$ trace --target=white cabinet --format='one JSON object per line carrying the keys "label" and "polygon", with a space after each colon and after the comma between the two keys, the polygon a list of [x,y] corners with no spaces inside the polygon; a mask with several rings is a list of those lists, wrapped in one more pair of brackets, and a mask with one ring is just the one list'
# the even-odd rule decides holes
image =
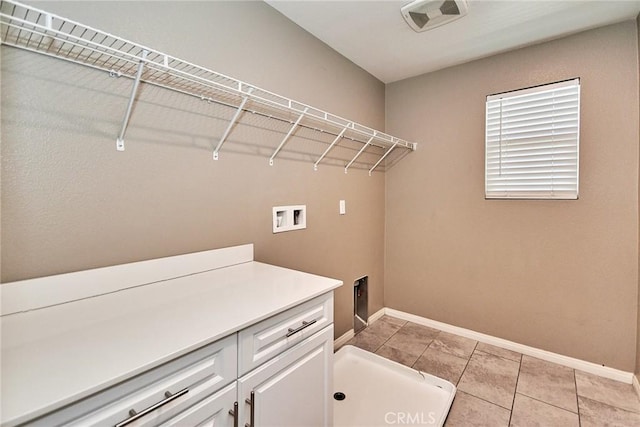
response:
{"label": "white cabinet", "polygon": [[333,353],[332,349],[333,327],[330,325],[321,331],[308,338],[252,371],[238,380],[238,393],[240,405],[240,424],[252,427],[313,427],[330,426],[332,422],[332,369]]}
{"label": "white cabinet", "polygon": [[[239,392],[239,380],[255,379],[248,390],[259,394],[257,409],[260,414],[274,411],[282,415],[282,421],[305,419],[286,411],[303,406],[309,414],[329,410],[326,402],[331,392],[326,357],[332,357],[333,291],[343,283],[337,280],[253,261],[253,245],[239,246],[4,284],[2,289],[0,361],[2,374],[0,408],[0,427],[47,426],[114,426],[124,422],[129,427],[172,425],[244,425],[228,411],[240,402],[237,414],[249,407]],[[318,379],[326,375],[325,394],[321,396]],[[316,352],[311,351],[308,342],[320,333],[326,340],[314,338]],[[310,409],[310,402],[318,402],[322,410]],[[315,378],[313,382],[301,381],[300,377]],[[307,391],[320,399],[306,397]]]}
{"label": "white cabinet", "polygon": [[231,335],[55,412],[27,423],[28,426],[110,426],[125,427],[180,426],[320,427],[332,425],[333,295],[329,292],[277,314]]}

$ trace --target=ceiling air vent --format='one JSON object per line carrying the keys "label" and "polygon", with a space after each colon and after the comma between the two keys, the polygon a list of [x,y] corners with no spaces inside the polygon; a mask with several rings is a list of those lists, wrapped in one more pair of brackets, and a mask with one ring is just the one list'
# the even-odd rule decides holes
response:
{"label": "ceiling air vent", "polygon": [[416,0],[401,8],[401,12],[404,18],[410,27],[417,32],[425,31],[448,23],[466,15],[468,11],[468,6],[466,0]]}

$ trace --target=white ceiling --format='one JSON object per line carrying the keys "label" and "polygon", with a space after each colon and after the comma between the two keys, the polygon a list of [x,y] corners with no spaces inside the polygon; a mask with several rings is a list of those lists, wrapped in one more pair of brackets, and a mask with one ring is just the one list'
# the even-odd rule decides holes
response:
{"label": "white ceiling", "polygon": [[611,0],[589,1],[580,0],[558,1],[504,0],[500,1],[482,0],[469,0],[469,10],[468,15],[448,24],[420,33],[414,32],[401,17],[400,8],[410,0],[367,1],[363,0],[322,1],[312,0],[266,0],[266,2],[303,28],[383,82],[388,83],[532,44],[560,37],[580,31],[634,18],[640,13],[640,0]]}

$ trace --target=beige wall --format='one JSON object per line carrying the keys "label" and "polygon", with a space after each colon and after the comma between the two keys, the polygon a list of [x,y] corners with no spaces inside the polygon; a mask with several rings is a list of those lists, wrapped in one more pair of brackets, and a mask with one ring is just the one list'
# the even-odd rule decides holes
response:
{"label": "beige wall", "polygon": [[[640,283],[639,281],[638,290],[638,322],[637,326],[636,355],[636,367],[635,371],[636,375],[640,375]],[[638,60],[639,80],[640,78],[640,13],[636,20],[637,38],[638,56]],[[639,252],[639,271],[640,269],[640,250]],[[640,144],[640,138],[639,140],[639,146]],[[640,222],[640,215],[639,220]]]}
{"label": "beige wall", "polygon": [[[271,121],[249,117],[248,124],[235,128],[216,163],[212,159],[212,149],[232,112],[189,97],[143,85],[131,119],[124,153],[115,152],[115,142],[131,85],[129,80],[111,78],[101,72],[38,55],[2,47],[2,276],[3,282],[254,242],[257,260],[338,278],[346,283],[336,294],[336,334],[340,335],[352,327],[352,282],[364,274],[370,275],[370,311],[381,309],[383,300],[384,175],[355,168],[345,175],[342,167],[321,165],[316,173],[311,166],[320,147],[309,140],[292,140],[271,168],[267,159],[282,138]],[[222,72],[379,129],[384,126],[384,85],[261,2],[158,2],[154,4],[133,2],[45,2],[40,7]],[[308,230],[272,235],[271,230],[271,207],[284,204],[307,204]],[[344,165],[340,156],[352,154],[352,150],[332,151],[329,162]],[[347,201],[347,216],[338,216],[339,199]],[[216,119],[218,112],[226,119]]]}
{"label": "beige wall", "polygon": [[[386,233],[385,302],[386,306],[532,346],[624,370],[635,370],[638,274],[638,134],[639,130],[638,57],[635,21],[629,21],[387,85],[386,94],[386,131],[422,143],[417,151],[386,172]],[[488,94],[571,78],[581,77],[580,199],[576,201],[509,201],[484,199],[484,104]]]}

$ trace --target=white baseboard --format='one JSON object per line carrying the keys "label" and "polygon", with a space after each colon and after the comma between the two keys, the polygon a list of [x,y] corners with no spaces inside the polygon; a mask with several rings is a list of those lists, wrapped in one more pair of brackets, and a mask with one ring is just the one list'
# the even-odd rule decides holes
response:
{"label": "white baseboard", "polygon": [[640,399],[640,383],[637,375],[633,375],[632,384],[635,391],[639,399]]}
{"label": "white baseboard", "polygon": [[345,333],[341,336],[334,340],[334,352],[355,336],[354,329],[351,329]]}
{"label": "white baseboard", "polygon": [[382,308],[375,313],[369,316],[368,321],[369,324],[373,323],[382,317],[385,313],[385,308]]}
{"label": "white baseboard", "polygon": [[[632,373],[600,365],[590,362],[555,353],[532,347],[452,325],[393,309],[389,308],[385,308],[385,314],[390,316],[409,321],[436,329],[468,338],[503,348],[579,370],[603,377],[631,384],[634,379],[637,383],[637,377]],[[640,385],[637,386],[636,391],[640,390]]]}

